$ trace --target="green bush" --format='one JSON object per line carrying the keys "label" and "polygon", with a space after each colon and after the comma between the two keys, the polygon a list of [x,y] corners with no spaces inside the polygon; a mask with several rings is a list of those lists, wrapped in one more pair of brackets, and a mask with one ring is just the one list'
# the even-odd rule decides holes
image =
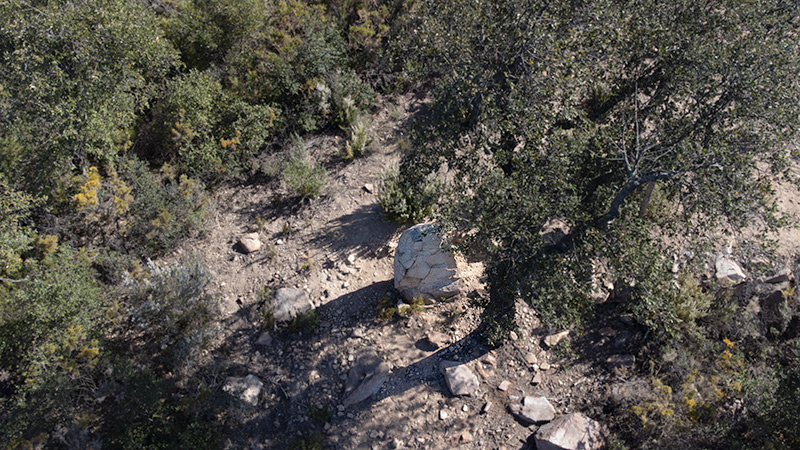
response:
{"label": "green bush", "polygon": [[8,399],[0,399],[3,406],[0,410],[0,440],[22,439],[50,432],[57,423],[74,420],[74,406],[92,379],[101,349],[98,339],[101,333],[99,329],[103,309],[102,292],[91,267],[91,260],[87,252],[74,250],[62,244],[58,249],[39,260],[30,258],[25,261],[25,273],[27,281],[16,284],[0,297],[0,372],[5,374],[3,395],[10,395]]}
{"label": "green bush", "polygon": [[53,0],[37,3],[35,8],[25,1],[13,0],[0,3],[0,45],[2,49],[0,77],[3,81],[0,97],[0,165],[14,182],[32,192],[53,194],[67,182],[73,170],[83,171],[93,164],[104,165],[112,162],[130,147],[135,124],[142,116],[155,92],[155,88],[177,64],[177,52],[160,30],[157,18],[142,2],[123,0]]}
{"label": "green bush", "polygon": [[167,36],[180,51],[183,63],[190,69],[204,70],[215,64],[219,65],[234,45],[239,41],[259,32],[259,27],[264,25],[268,13],[270,2],[254,0],[220,0],[211,2],[199,0],[179,0],[174,3],[174,10],[166,14],[164,25]]}
{"label": "green bush", "polygon": [[301,313],[294,317],[289,323],[289,330],[292,332],[311,332],[317,328],[321,319],[316,309],[311,309]]}
{"label": "green bush", "polygon": [[348,65],[345,43],[335,24],[325,12],[325,7],[297,0],[270,3],[268,17],[257,32],[253,32],[233,45],[226,59],[226,79],[233,95],[252,103],[279,104],[286,116],[294,119],[286,122],[291,132],[311,131],[330,125],[348,126],[355,117],[354,113],[372,102],[373,92]]}
{"label": "green bush", "polygon": [[304,152],[294,151],[285,164],[282,174],[283,179],[290,191],[295,195],[304,198],[317,196],[321,194],[323,188],[327,182],[327,171],[324,166],[320,163],[315,164],[308,161]]}
{"label": "green bush", "polygon": [[215,137],[215,126],[220,114],[223,94],[222,86],[213,76],[191,69],[187,74],[175,78],[168,84],[165,96],[158,104],[157,118],[162,138],[161,145],[167,145],[176,160],[192,174],[198,174],[205,178],[210,178],[224,171],[222,147]]}
{"label": "green bush", "polygon": [[127,220],[122,230],[128,251],[142,257],[160,254],[172,248],[177,240],[192,236],[202,224],[205,216],[206,195],[202,183],[183,175],[177,177],[169,166],[163,167],[161,176],[154,174],[138,159],[130,158],[123,161],[120,166],[120,176],[130,186],[132,199],[125,213]]}
{"label": "green bush", "polygon": [[345,160],[350,160],[357,156],[363,155],[372,141],[371,131],[365,119],[360,118],[353,121],[349,127],[350,138],[346,145],[345,150],[342,156]]}
{"label": "green bush", "polygon": [[204,291],[211,277],[199,261],[192,260],[168,265],[158,265],[149,261],[146,271],[141,279],[130,277],[126,283],[126,309],[132,327],[143,336],[143,345],[147,348],[150,355],[155,355],[161,366],[168,369],[177,370],[185,369],[184,365],[198,356],[200,351],[208,345],[216,334],[214,322],[219,313],[219,305],[217,299]]}
{"label": "green bush", "polygon": [[378,200],[387,218],[392,221],[399,222],[421,222],[424,218],[432,215],[439,198],[443,191],[443,184],[437,179],[436,174],[429,174],[419,186],[408,182],[402,177],[399,169],[395,166],[385,173],[378,191]]}
{"label": "green bush", "polygon": [[157,376],[149,369],[136,367],[128,361],[118,360],[113,363],[109,372],[113,374],[113,382],[124,388],[114,409],[108,414],[107,421],[102,431],[104,448],[129,450],[136,449],[222,449],[221,431],[214,419],[215,406],[207,388],[202,388],[194,395],[188,395],[179,399],[172,393],[173,389],[169,382]]}

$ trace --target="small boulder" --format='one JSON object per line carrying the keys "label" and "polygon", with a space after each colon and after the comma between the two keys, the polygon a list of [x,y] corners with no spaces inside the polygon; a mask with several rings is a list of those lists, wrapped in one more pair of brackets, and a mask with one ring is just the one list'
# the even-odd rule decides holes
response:
{"label": "small boulder", "polygon": [[346,407],[350,406],[365,400],[378,392],[383,385],[387,377],[389,370],[389,366],[377,354],[374,350],[366,350],[357,358],[350,370],[346,381],[344,395],[342,404]]}
{"label": "small boulder", "polygon": [[452,394],[457,396],[470,395],[476,392],[479,386],[479,381],[477,375],[466,365],[462,363],[451,361],[441,361],[439,367],[444,376],[448,387]]}
{"label": "small boulder", "polygon": [[555,409],[545,397],[524,397],[522,405],[516,404],[510,406],[511,413],[523,420],[530,423],[541,423],[553,420],[555,416]]}
{"label": "small boulder", "polygon": [[746,276],[739,265],[727,255],[719,255],[715,261],[716,275],[717,280],[723,285],[732,286],[742,283],[746,278]]}
{"label": "small boulder", "polygon": [[259,337],[256,342],[257,345],[263,346],[267,347],[270,346],[273,340],[272,336],[268,333],[264,331]]}
{"label": "small boulder", "polygon": [[557,345],[565,338],[569,335],[569,330],[564,330],[564,331],[545,337],[544,342],[547,347],[551,348]]}
{"label": "small boulder", "polygon": [[399,239],[394,260],[395,287],[407,301],[416,297],[421,297],[429,304],[441,298],[450,298],[462,292],[464,286],[458,275],[458,270],[453,253],[448,247],[437,232],[434,224],[418,224],[404,232]]}
{"label": "small boulder", "polygon": [[259,237],[258,233],[249,233],[241,237],[238,242],[241,249],[244,253],[252,253],[257,251],[261,249],[262,243]]}
{"label": "small boulder", "polygon": [[606,439],[608,433],[601,424],[579,413],[572,413],[561,417],[541,427],[534,436],[537,450],[598,450],[604,447]]}
{"label": "small boulder", "polygon": [[279,322],[287,322],[291,320],[299,314],[314,308],[312,301],[304,290],[296,288],[281,288],[276,291],[275,296],[272,302],[273,310],[272,310],[275,320]]}
{"label": "small boulder", "polygon": [[256,406],[258,403],[258,397],[264,384],[254,375],[250,374],[243,378],[231,377],[227,378],[223,386],[223,391],[238,398],[243,402],[252,406]]}

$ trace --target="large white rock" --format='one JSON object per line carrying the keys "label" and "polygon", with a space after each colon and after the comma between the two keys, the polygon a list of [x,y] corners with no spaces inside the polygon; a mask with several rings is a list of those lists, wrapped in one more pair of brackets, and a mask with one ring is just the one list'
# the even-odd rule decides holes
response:
{"label": "large white rock", "polygon": [[720,283],[731,286],[736,285],[742,282],[746,279],[746,275],[738,264],[727,255],[719,255],[715,261],[716,275],[717,279]]}
{"label": "large white rock", "polygon": [[432,224],[418,224],[404,232],[400,238],[395,253],[394,265],[395,287],[406,300],[421,296],[428,304],[441,298],[450,298],[460,293],[463,288],[463,282],[459,279],[457,266],[453,253],[436,231],[436,227]]}
{"label": "large white rock", "polygon": [[273,311],[273,316],[277,322],[287,322],[291,320],[296,316],[315,307],[314,306],[308,295],[304,290],[295,288],[279,288],[276,292],[275,296],[272,302]]}
{"label": "large white rock", "polygon": [[607,433],[604,427],[599,423],[579,413],[572,413],[561,417],[541,427],[535,435],[536,446],[537,450],[598,450],[604,447]]}
{"label": "large white rock", "polygon": [[243,378],[233,377],[227,378],[223,386],[223,391],[238,398],[243,402],[252,406],[256,406],[258,403],[258,397],[264,384],[254,375],[250,374]]}

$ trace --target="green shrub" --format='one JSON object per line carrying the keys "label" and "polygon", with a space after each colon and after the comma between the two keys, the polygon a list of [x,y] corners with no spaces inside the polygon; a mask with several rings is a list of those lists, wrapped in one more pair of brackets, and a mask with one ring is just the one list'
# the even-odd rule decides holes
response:
{"label": "green shrub", "polygon": [[378,300],[378,304],[376,307],[376,321],[380,323],[385,323],[392,319],[397,313],[397,308],[392,303],[389,297],[385,296]]}
{"label": "green shrub", "polygon": [[296,316],[290,321],[288,326],[290,332],[310,332],[314,330],[318,327],[320,320],[319,314],[317,313],[316,309],[311,309],[301,313]]}
{"label": "green shrub", "polygon": [[[25,270],[22,256],[32,248],[34,241],[34,232],[21,224],[29,217],[31,208],[36,204],[33,197],[17,191],[9,187],[4,179],[0,178],[0,242],[4,242],[0,249],[0,278],[15,280],[24,278]],[[0,281],[0,297],[4,297],[7,289],[12,287],[15,283],[8,281]]]}
{"label": "green shrub", "polygon": [[434,174],[428,175],[420,185],[414,186],[404,180],[398,168],[394,167],[385,173],[378,191],[378,200],[387,218],[392,221],[399,222],[411,222],[416,223],[433,214],[437,202],[443,190],[443,185]]}
{"label": "green shrub", "polygon": [[362,156],[373,140],[369,126],[364,118],[359,118],[352,122],[349,127],[350,136],[349,140],[346,144],[345,150],[342,156],[345,159],[350,160],[357,156]]}
{"label": "green shrub", "polygon": [[166,145],[175,159],[189,172],[208,179],[218,175],[224,171],[223,150],[215,135],[215,126],[221,111],[221,105],[223,94],[222,86],[214,77],[196,70],[191,71],[170,81],[164,97],[158,105],[157,120],[161,135],[160,145]]}
{"label": "green shrub", "polygon": [[176,176],[169,166],[164,166],[161,176],[154,174],[139,159],[131,158],[123,161],[120,166],[120,175],[131,188],[130,193],[132,197],[129,208],[126,212],[127,223],[121,232],[132,245],[129,251],[142,257],[159,254],[173,247],[178,240],[194,235],[202,224],[205,217],[206,194],[201,183],[184,175]]}
{"label": "green shrub", "polygon": [[236,42],[226,58],[226,78],[234,95],[251,103],[264,103],[280,105],[286,116],[294,119],[286,122],[290,131],[311,131],[330,125],[348,126],[358,111],[372,101],[373,92],[348,65],[345,42],[335,24],[326,13],[324,7],[297,0],[273,2],[270,12],[259,30]]}
{"label": "green shrub", "polygon": [[164,21],[167,36],[180,51],[182,61],[188,68],[203,70],[214,64],[221,64],[227,54],[240,40],[245,39],[259,32],[259,27],[264,25],[267,18],[270,2],[254,0],[220,0],[211,2],[199,0],[179,0],[174,3],[175,10],[167,15]]}
{"label": "green shrub", "polygon": [[177,65],[177,52],[160,30],[158,19],[141,1],[117,0],[45,1],[31,7],[27,2],[12,0],[0,4],[0,15],[3,19],[0,33],[3,61],[0,65],[0,77],[3,81],[0,101],[0,164],[20,187],[32,192],[54,195],[69,182],[69,176],[74,170],[83,171],[93,164],[100,165],[113,164],[116,158],[130,148],[135,126],[156,92],[156,88]]}
{"label": "green shrub", "polygon": [[108,415],[102,431],[104,448],[119,449],[215,449],[222,448],[221,431],[214,418],[216,410],[208,389],[204,387],[193,395],[187,395],[180,398],[172,394],[172,388],[169,382],[155,375],[152,370],[145,368],[137,368],[127,360],[117,360],[112,365],[109,371],[113,376],[111,381],[116,385],[124,387],[114,408]]}
{"label": "green shrub", "polygon": [[288,158],[285,164],[283,171],[282,176],[286,185],[293,194],[302,198],[319,196],[327,182],[327,171],[321,163],[315,164],[308,161],[303,153],[296,153]]}
{"label": "green shrub", "polygon": [[292,450],[321,450],[325,448],[326,442],[325,436],[320,432],[313,432],[315,433],[310,433],[294,440],[291,446]]}
{"label": "green shrub", "polygon": [[[74,420],[74,407],[86,385],[90,385],[101,349],[99,338],[103,307],[100,287],[96,281],[88,252],[72,250],[68,245],[60,245],[57,250],[44,256],[41,260],[27,259],[24,264],[27,281],[15,284],[0,296],[0,371],[8,378],[3,382],[8,389],[2,393],[11,397],[2,400],[3,406],[0,410],[0,420],[7,425],[0,428],[0,441],[33,436],[39,433],[49,433],[56,423]],[[5,414],[11,414],[14,420],[7,423]]]}
{"label": "green shrub", "polygon": [[219,304],[215,297],[204,291],[211,278],[210,274],[198,260],[190,260],[169,265],[158,265],[150,261],[142,279],[129,278],[126,283],[126,309],[131,324],[138,333],[142,333],[143,344],[148,350],[166,368],[183,369],[185,364],[198,356],[199,352],[209,344],[217,333],[214,322],[219,313]]}

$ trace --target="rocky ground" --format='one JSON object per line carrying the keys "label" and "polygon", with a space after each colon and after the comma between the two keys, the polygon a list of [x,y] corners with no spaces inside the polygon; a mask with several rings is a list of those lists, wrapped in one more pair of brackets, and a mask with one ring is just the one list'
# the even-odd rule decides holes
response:
{"label": "rocky ground", "polygon": [[[212,288],[222,299],[221,339],[210,355],[209,384],[222,387],[229,377],[250,377],[253,388],[250,400],[231,403],[226,421],[231,425],[226,447],[262,449],[311,448],[354,449],[412,448],[518,449],[535,447],[530,437],[539,428],[521,417],[525,397],[545,397],[558,417],[577,411],[600,421],[636,383],[628,375],[648,334],[627,317],[604,315],[578,334],[569,330],[548,337],[548,330],[527,305],[518,305],[519,330],[505,346],[490,351],[473,336],[481,313],[470,300],[483,295],[480,264],[464,264],[465,293],[449,301],[428,305],[413,313],[381,322],[376,314],[382,301],[392,306],[401,300],[393,285],[393,256],[399,235],[406,227],[385,221],[375,196],[383,173],[399,159],[407,144],[403,134],[408,120],[425,106],[425,98],[413,94],[384,100],[370,117],[376,139],[367,154],[347,163],[340,158],[345,138],[332,133],[305,142],[309,155],[326,163],[330,180],[322,197],[299,203],[282,201],[282,187],[256,180],[218,190],[210,205],[212,213],[206,235],[175,252],[200,256],[215,277]],[[291,331],[284,327],[272,327],[262,314],[266,288],[302,288],[316,307],[320,323],[311,329]],[[466,363],[479,382],[465,396],[453,396],[440,367],[443,361]],[[352,373],[374,383],[367,399],[357,402],[346,398],[354,386],[347,376]],[[250,232],[261,244],[261,249],[247,254],[239,239]],[[781,201],[797,209],[797,195]],[[785,255],[794,254],[795,248],[785,248]],[[370,357],[386,364],[370,364]]]}

